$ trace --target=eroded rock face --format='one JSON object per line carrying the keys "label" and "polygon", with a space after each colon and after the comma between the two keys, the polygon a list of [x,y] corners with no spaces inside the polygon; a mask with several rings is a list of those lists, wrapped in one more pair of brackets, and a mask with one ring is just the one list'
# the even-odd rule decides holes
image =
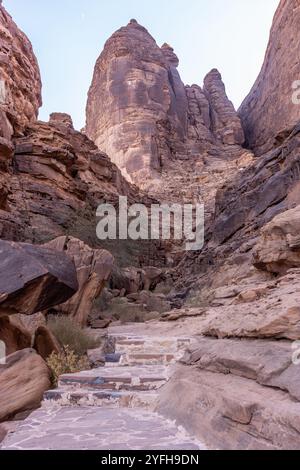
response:
{"label": "eroded rock face", "polygon": [[300,205],[295,208],[278,215],[261,230],[261,236],[259,241],[254,250],[254,263],[257,268],[261,269],[265,269],[270,272],[275,273],[284,274],[288,269],[300,266]]}
{"label": "eroded rock face", "polygon": [[[30,122],[36,119],[41,102],[41,82],[39,68],[30,42],[23,32],[19,30],[17,26],[1,4],[0,5],[0,146],[2,153],[4,149],[7,158],[12,155],[11,138],[13,134],[18,134],[23,131],[25,126]],[[2,161],[3,155],[0,160]]]}
{"label": "eroded rock face", "polygon": [[211,128],[214,135],[224,144],[233,145],[237,144],[242,145],[245,139],[243,129],[239,118],[237,115],[233,105],[229,100],[226,94],[225,87],[222,81],[221,75],[215,68],[204,78],[204,92],[208,99],[211,119]]}
{"label": "eroded rock face", "polygon": [[71,237],[60,237],[47,244],[48,247],[57,251],[66,253],[69,257],[73,259],[76,267],[77,275],[79,286],[78,292],[66,303],[58,307],[59,312],[72,316],[77,323],[83,327],[87,325],[88,316],[91,313],[94,302],[100,295],[105,284],[108,280],[112,271],[114,263],[114,258],[107,250],[93,249],[88,246],[81,241]]}
{"label": "eroded rock face", "polygon": [[[177,287],[194,285],[201,273],[201,281],[198,289],[202,291],[201,297],[204,298],[203,291],[206,287],[215,288],[232,284],[254,277],[263,281],[263,271],[258,271],[253,268],[253,256],[255,247],[259,241],[261,230],[278,215],[294,208],[300,204],[299,191],[299,159],[300,129],[297,125],[291,134],[282,145],[274,149],[259,159],[254,159],[230,177],[226,181],[218,191],[211,221],[206,224],[206,243],[204,249],[199,253],[186,253],[177,270],[181,280]],[[279,252],[280,246],[273,248],[274,256],[281,256]],[[181,275],[185,272],[185,278]]]}
{"label": "eroded rock face", "polygon": [[219,71],[214,70],[206,77],[203,91],[199,86],[184,87],[177,69],[179,61],[171,46],[165,44],[160,48],[146,29],[134,20],[114,34],[108,41],[96,64],[87,104],[87,120],[86,131],[88,136],[95,141],[99,148],[103,149],[117,165],[127,179],[147,188],[152,182],[148,180],[159,176],[163,167],[167,167],[174,159],[203,152],[214,145],[219,146],[224,144],[239,145],[244,141],[241,123],[232,105],[226,95]]}
{"label": "eroded rock face", "polygon": [[151,204],[151,199],[125,180],[120,171],[110,160],[86,135],[74,130],[70,116],[55,112],[50,118],[50,123],[38,122],[28,125],[23,136],[15,139],[15,154],[6,171],[0,171],[0,238],[17,241],[41,244],[67,234],[81,239],[90,246],[107,248],[119,259],[131,256],[134,263],[138,263],[138,258],[144,256],[147,264],[155,263],[155,258],[161,263],[162,258],[155,243],[145,241],[145,246],[127,242],[99,242],[96,235],[97,218],[96,211],[99,204],[110,203],[117,209],[120,195],[128,197],[128,205],[136,203]]}
{"label": "eroded rock face", "polygon": [[[257,154],[261,155],[272,148],[276,141],[280,143],[288,130],[293,128],[299,121],[299,104],[293,102],[292,97],[296,90],[292,87],[294,82],[300,80],[299,45],[300,11],[298,0],[281,0],[274,19],[264,63],[261,71],[250,93],[241,106],[239,112],[246,135],[247,143]],[[296,93],[296,99],[299,100],[299,93]]]}
{"label": "eroded rock face", "polygon": [[162,391],[157,409],[158,412],[181,424],[192,434],[205,441],[207,445],[223,450],[299,450],[299,435],[300,405],[285,392],[275,389],[262,386],[254,380],[242,377],[234,373],[215,373],[208,370],[200,370],[189,367],[183,367],[178,369]]}
{"label": "eroded rock face", "polygon": [[6,364],[0,364],[0,422],[10,419],[18,413],[29,411],[39,407],[43,396],[44,392],[50,388],[50,382],[51,372],[44,360],[32,349],[24,349],[13,354],[6,358]]}
{"label": "eroded rock face", "polygon": [[78,289],[78,285],[75,267],[73,261],[65,254],[49,248],[0,240],[0,262],[1,266],[0,277],[0,315],[21,313],[30,315],[62,303],[74,295]]}
{"label": "eroded rock face", "polygon": [[11,317],[7,316],[0,316],[0,341],[3,341],[5,344],[5,352],[7,356],[11,355],[17,351],[31,347],[31,333],[19,322],[15,321],[15,319]]}
{"label": "eroded rock face", "polygon": [[[128,26],[119,30],[108,40],[103,51],[96,64],[93,81],[89,93],[87,108],[87,124],[86,129],[87,135],[95,141],[99,148],[103,149],[121,169],[124,175],[130,180],[137,178],[148,178],[151,174],[151,170],[158,170],[161,165],[159,147],[158,124],[163,128],[168,120],[168,112],[172,117],[172,123],[169,118],[170,130],[177,137],[185,135],[187,124],[186,112],[187,102],[184,89],[176,69],[176,64],[169,48],[160,49],[145,28],[141,26],[135,21],[131,21]],[[175,90],[171,86],[170,80],[172,73],[175,80],[174,87],[178,88],[183,101],[181,109],[176,108]]]}
{"label": "eroded rock face", "polygon": [[207,370],[217,373],[229,374],[229,373],[255,381],[261,385],[268,387],[280,388],[281,390],[289,392],[290,396],[300,402],[299,383],[300,379],[297,365],[293,364],[292,359],[292,350],[291,343],[276,341],[278,342],[256,340],[250,341],[228,340],[220,340],[203,338],[199,340],[194,350],[186,354],[184,361],[186,364],[195,365],[202,370]]}

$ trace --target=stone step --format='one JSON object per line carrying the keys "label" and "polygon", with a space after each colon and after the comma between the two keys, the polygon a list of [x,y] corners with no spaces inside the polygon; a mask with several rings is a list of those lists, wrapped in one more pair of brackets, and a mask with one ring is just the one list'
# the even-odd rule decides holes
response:
{"label": "stone step", "polygon": [[156,354],[169,354],[176,353],[182,351],[184,352],[191,344],[191,338],[158,337],[154,337],[144,336],[145,337],[121,335],[120,336],[114,337],[115,341],[115,352],[120,354],[135,352],[133,353]]}
{"label": "stone step", "polygon": [[146,392],[141,391],[137,392],[131,391],[123,391],[101,390],[97,391],[83,390],[85,389],[79,390],[69,391],[63,388],[61,389],[50,390],[44,393],[44,402],[51,403],[62,406],[91,406],[100,407],[106,406],[112,408],[133,408],[154,409],[158,396],[156,392]]}
{"label": "stone step", "polygon": [[150,353],[137,352],[133,353],[122,354],[118,366],[127,366],[150,365],[164,365],[175,364],[178,359],[180,359],[182,355],[178,358],[176,354]]}
{"label": "stone step", "polygon": [[68,390],[80,389],[95,390],[138,390],[143,391],[159,389],[170,377],[170,373],[167,367],[159,366],[127,367],[104,367],[82,372],[75,374],[68,374],[62,375],[59,379],[59,388],[64,388],[68,387]]}

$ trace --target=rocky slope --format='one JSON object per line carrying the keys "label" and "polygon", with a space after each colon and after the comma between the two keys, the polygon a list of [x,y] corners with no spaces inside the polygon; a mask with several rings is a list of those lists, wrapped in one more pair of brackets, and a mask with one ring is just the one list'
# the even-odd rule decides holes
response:
{"label": "rocky slope", "polygon": [[[271,31],[270,38],[264,62],[262,69],[252,89],[239,110],[246,136],[247,143],[259,156],[271,149],[276,142],[280,143],[289,132],[299,121],[299,87],[300,74],[299,53],[300,6],[298,0],[281,0],[274,19]],[[293,94],[295,94],[295,102],[293,102]],[[297,81],[296,88],[292,85]]]}
{"label": "rocky slope", "polygon": [[70,235],[80,239],[94,247],[105,248],[115,251],[115,256],[121,263],[138,264],[140,256],[146,264],[164,261],[158,254],[160,248],[155,244],[145,242],[136,247],[124,242],[99,242],[96,236],[96,210],[99,204],[108,203],[118,207],[119,195],[128,196],[128,204],[143,202],[148,206],[152,201],[124,179],[119,170],[110,160],[107,155],[102,152],[83,134],[74,130],[70,117],[64,114],[53,113],[48,123],[37,121],[32,123],[25,128],[22,136],[13,138],[14,150],[0,175],[0,237],[9,240],[43,243],[63,235]]}

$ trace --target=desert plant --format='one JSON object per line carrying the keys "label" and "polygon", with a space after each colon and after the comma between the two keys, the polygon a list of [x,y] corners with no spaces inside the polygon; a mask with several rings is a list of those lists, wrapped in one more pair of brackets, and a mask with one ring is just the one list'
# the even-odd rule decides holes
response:
{"label": "desert plant", "polygon": [[89,349],[93,349],[97,348],[101,346],[101,339],[92,337],[87,331],[83,329],[78,325],[70,318],[65,316],[59,316],[57,317],[52,317],[48,322],[48,326],[54,335],[63,347],[67,347],[76,355],[80,357],[86,354]]}
{"label": "desert plant", "polygon": [[52,384],[55,388],[58,383],[59,376],[69,373],[74,373],[90,369],[88,358],[85,356],[80,357],[76,354],[67,346],[66,346],[63,351],[59,353],[53,352],[46,361],[52,373]]}

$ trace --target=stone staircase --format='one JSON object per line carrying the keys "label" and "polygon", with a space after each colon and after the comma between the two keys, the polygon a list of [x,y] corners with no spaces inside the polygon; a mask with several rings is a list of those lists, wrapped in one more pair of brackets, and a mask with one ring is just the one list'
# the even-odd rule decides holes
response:
{"label": "stone staircase", "polygon": [[41,408],[30,415],[17,429],[15,433],[9,435],[2,444],[1,450],[159,450],[203,450],[205,446],[192,437],[182,428],[154,411],[160,388],[166,383],[173,373],[173,368],[192,341],[188,338],[137,336],[117,334],[109,337],[109,343],[114,345],[115,352],[106,356],[107,362],[104,367],[73,374],[67,374],[60,377],[58,389],[45,392],[44,401]]}
{"label": "stone staircase", "polygon": [[109,337],[109,343],[114,345],[115,352],[106,356],[106,365],[102,367],[74,374],[67,374],[60,377],[57,389],[46,392],[44,398],[45,402],[53,402],[61,406],[103,406],[153,409],[157,399],[158,391],[168,380],[172,373],[173,365],[180,360],[191,341],[189,338],[160,337],[119,335]]}

